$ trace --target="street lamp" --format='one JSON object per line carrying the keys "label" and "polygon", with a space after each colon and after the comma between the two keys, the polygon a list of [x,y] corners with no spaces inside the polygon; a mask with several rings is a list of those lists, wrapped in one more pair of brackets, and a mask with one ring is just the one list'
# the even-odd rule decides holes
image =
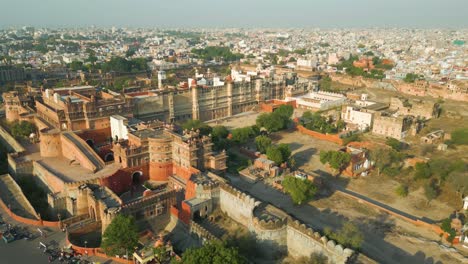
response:
{"label": "street lamp", "polygon": [[86,239],[84,242],[85,246],[85,250],[86,260],[88,259],[88,255],[87,246],[88,241]]}
{"label": "street lamp", "polygon": [[59,212],[57,215],[59,222],[60,229],[62,229],[61,215]]}

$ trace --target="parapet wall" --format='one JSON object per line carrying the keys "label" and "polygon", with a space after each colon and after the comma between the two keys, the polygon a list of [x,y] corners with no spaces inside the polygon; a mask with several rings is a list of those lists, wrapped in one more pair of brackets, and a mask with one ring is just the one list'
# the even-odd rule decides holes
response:
{"label": "parapet wall", "polygon": [[318,139],[327,141],[335,143],[341,145],[343,144],[343,140],[337,135],[324,134],[314,131],[308,129],[298,124],[297,126],[297,130],[302,133],[314,137]]}
{"label": "parapet wall", "polygon": [[227,214],[231,218],[240,223],[245,224],[250,223],[253,217],[253,211],[256,206],[261,203],[249,195],[242,192],[234,188],[229,185],[222,185],[220,188],[220,204],[221,210]]}
{"label": "parapet wall", "polygon": [[274,246],[279,250],[286,248],[288,253],[294,257],[299,257],[303,256],[308,257],[315,252],[323,254],[328,257],[332,263],[343,264],[347,263],[348,259],[354,254],[353,250],[345,248],[340,245],[308,227],[304,224],[293,218],[274,206],[268,204],[269,210],[265,213],[279,216],[270,218],[262,219],[262,211],[258,212],[259,216],[254,216],[254,210],[263,204],[249,195],[238,190],[227,184],[223,184],[220,188],[220,206],[222,211],[237,222],[245,226],[256,235],[257,239],[263,244]]}
{"label": "parapet wall", "polygon": [[303,256],[307,257],[314,253],[319,253],[327,256],[331,263],[342,264],[347,263],[348,259],[354,254],[353,250],[344,247],[331,240],[317,232],[296,220],[290,219],[287,228],[287,246],[289,254],[295,257],[299,257]]}
{"label": "parapet wall", "polygon": [[15,153],[10,153],[7,155],[8,161],[8,170],[10,174],[11,175],[15,177],[20,176],[26,175],[28,176],[33,175],[33,162],[29,160],[22,160],[21,158],[21,154]]}
{"label": "parapet wall", "polygon": [[1,143],[5,146],[9,152],[12,152],[21,153],[25,151],[25,148],[12,136],[1,126],[0,127],[0,143]]}
{"label": "parapet wall", "polygon": [[48,186],[53,193],[57,193],[63,191],[64,189],[65,184],[63,180],[61,179],[51,171],[47,169],[48,168],[44,166],[40,160],[38,161],[34,161],[33,164],[33,175],[34,175],[40,178],[43,183]]}

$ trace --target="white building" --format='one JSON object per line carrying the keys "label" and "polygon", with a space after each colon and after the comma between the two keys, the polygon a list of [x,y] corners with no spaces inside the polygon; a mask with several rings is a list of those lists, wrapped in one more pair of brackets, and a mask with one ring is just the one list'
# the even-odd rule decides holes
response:
{"label": "white building", "polygon": [[373,114],[357,108],[350,106],[344,106],[342,110],[341,115],[342,120],[346,122],[348,124],[352,124],[356,126],[359,130],[363,131],[371,128]]}
{"label": "white building", "polygon": [[316,60],[308,59],[298,59],[297,62],[297,67],[299,68],[303,68],[312,69],[316,67],[317,65],[317,64]]}
{"label": "white building", "polygon": [[320,91],[318,92],[311,92],[305,95],[297,97],[289,97],[285,99],[289,101],[292,100],[296,100],[296,104],[298,108],[301,108],[311,110],[326,110],[343,105],[346,101],[346,97],[342,94],[329,92]]}
{"label": "white building", "polygon": [[111,132],[112,138],[113,140],[120,139],[128,139],[128,128],[127,130],[128,119],[122,116],[118,115],[112,115],[110,118]]}

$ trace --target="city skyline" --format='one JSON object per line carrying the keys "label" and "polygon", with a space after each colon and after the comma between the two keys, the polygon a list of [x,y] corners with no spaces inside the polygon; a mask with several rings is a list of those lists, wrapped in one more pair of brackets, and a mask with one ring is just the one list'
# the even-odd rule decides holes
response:
{"label": "city skyline", "polygon": [[159,27],[163,28],[176,27],[193,28],[197,27],[218,28],[240,27],[248,28],[351,28],[388,27],[421,28],[463,28],[468,26],[468,20],[465,15],[468,11],[468,3],[462,0],[436,1],[427,1],[417,0],[410,3],[400,0],[389,2],[384,2],[365,0],[352,1],[334,0],[323,3],[316,3],[312,1],[296,0],[285,2],[276,2],[261,0],[253,2],[242,0],[230,3],[224,3],[207,0],[194,1],[182,0],[170,2],[155,2],[144,0],[131,1],[123,0],[110,1],[104,0],[96,2],[89,0],[85,0],[77,2],[64,2],[55,0],[39,1],[24,0],[4,3],[4,10],[8,10],[0,21],[0,27],[4,28],[8,27],[25,25],[51,27],[80,27],[94,25],[100,27],[116,26],[121,27]]}

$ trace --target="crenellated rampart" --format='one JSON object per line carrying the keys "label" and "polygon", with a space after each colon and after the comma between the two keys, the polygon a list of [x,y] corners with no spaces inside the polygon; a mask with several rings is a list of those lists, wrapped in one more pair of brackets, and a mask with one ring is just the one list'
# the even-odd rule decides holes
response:
{"label": "crenellated rampart", "polygon": [[313,253],[319,253],[327,256],[331,263],[344,264],[354,254],[353,250],[344,247],[331,240],[292,217],[282,210],[271,205],[260,202],[253,197],[227,184],[220,185],[220,207],[222,211],[237,222],[245,226],[256,235],[257,240],[263,244],[276,247],[279,250],[286,249],[289,254],[294,257],[309,256]]}

